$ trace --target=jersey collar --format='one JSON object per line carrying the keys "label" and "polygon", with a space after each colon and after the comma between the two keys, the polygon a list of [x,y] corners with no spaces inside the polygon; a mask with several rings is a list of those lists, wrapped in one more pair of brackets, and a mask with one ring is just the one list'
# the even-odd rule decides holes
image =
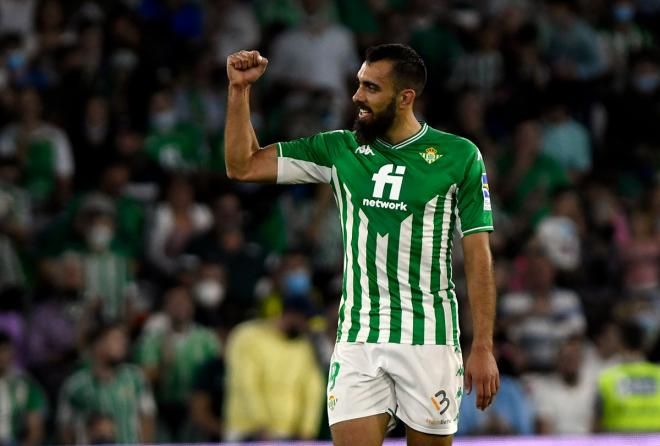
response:
{"label": "jersey collar", "polygon": [[400,149],[418,140],[424,136],[428,129],[428,125],[425,123],[421,123],[422,125],[420,130],[415,134],[405,140],[394,145],[388,143],[380,138],[377,138],[376,141],[387,148],[392,149]]}

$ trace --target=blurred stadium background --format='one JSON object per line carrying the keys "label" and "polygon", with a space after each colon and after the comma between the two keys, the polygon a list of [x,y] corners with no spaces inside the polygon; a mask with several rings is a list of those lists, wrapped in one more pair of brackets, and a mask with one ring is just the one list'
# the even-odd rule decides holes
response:
{"label": "blurred stadium background", "polygon": [[[232,183],[224,175],[223,154],[227,54],[240,49],[258,49],[271,60],[265,77],[252,90],[252,119],[262,144],[351,125],[355,113],[349,101],[364,48],[384,41],[410,43],[425,59],[429,72],[428,88],[417,105],[418,116],[433,126],[471,138],[481,149],[489,170],[496,229],[492,237],[499,299],[495,348],[504,382],[493,407],[477,414],[472,396],[464,398],[458,444],[520,444],[514,440],[470,440],[467,436],[524,435],[523,444],[563,444],[549,436],[623,432],[660,432],[660,282],[660,0],[120,0],[0,0],[0,444],[197,442],[251,440],[327,440],[325,376],[334,340],[343,255],[336,209],[329,189],[323,186],[282,187]],[[462,311],[462,340],[468,347],[471,331],[460,252],[453,263]],[[593,437],[592,444],[660,444],[658,437]]]}

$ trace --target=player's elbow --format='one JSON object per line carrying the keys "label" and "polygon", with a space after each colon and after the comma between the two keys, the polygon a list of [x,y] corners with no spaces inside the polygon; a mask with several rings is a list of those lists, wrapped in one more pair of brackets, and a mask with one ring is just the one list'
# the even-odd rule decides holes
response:
{"label": "player's elbow", "polygon": [[227,177],[232,180],[243,182],[245,181],[249,181],[250,177],[248,169],[241,169],[227,165],[226,170]]}

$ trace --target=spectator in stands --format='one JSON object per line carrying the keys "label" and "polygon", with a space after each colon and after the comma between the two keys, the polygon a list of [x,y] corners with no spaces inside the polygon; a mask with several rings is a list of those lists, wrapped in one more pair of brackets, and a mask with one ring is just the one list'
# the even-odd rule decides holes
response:
{"label": "spectator in stands", "polygon": [[145,142],[145,149],[150,158],[159,164],[162,169],[171,172],[182,172],[195,171],[205,164],[208,157],[207,149],[204,142],[202,129],[196,124],[191,122],[183,122],[177,114],[173,94],[167,90],[160,90],[152,96],[150,104],[150,131]]}
{"label": "spectator in stands", "polygon": [[583,125],[572,118],[567,104],[563,98],[561,92],[550,91],[547,98],[545,118],[543,125],[542,143],[541,152],[561,165],[575,182],[592,169],[592,155],[590,138],[587,130]]}
{"label": "spectator in stands", "polygon": [[555,282],[555,269],[545,253],[533,244],[528,249],[521,272],[524,282],[524,288],[517,292],[510,292],[501,297],[499,308],[500,324],[505,330],[508,337],[522,349],[528,362],[527,365],[530,370],[548,371],[554,367],[561,342],[571,336],[583,334],[586,327],[586,322],[578,295],[573,290],[558,288]]}
{"label": "spectator in stands", "polygon": [[14,348],[11,339],[7,333],[0,331],[0,390],[0,401],[2,401],[2,412],[0,416],[0,443],[5,444],[20,444],[28,446],[36,446],[42,444],[45,438],[45,423],[47,408],[46,398],[40,386],[27,374],[14,368],[13,363]]}
{"label": "spectator in stands", "polygon": [[606,67],[604,59],[599,45],[598,36],[591,26],[576,13],[574,2],[567,0],[549,0],[548,4],[549,20],[543,24],[543,44],[545,55],[549,60],[551,65],[553,76],[559,80],[568,81],[580,80],[585,81],[593,80],[602,75]]}
{"label": "spectator in stands", "polygon": [[89,443],[90,439],[86,438],[88,424],[91,418],[100,414],[111,419],[116,429],[116,441],[124,444],[149,443],[154,441],[155,405],[148,381],[138,367],[124,362],[126,357],[128,339],[122,325],[98,325],[88,335],[91,358],[91,363],[68,378],[62,387],[57,410],[57,421],[61,441],[66,444]]}
{"label": "spectator in stands", "polygon": [[199,433],[201,441],[217,443],[221,440],[223,428],[222,420],[224,416],[225,382],[226,376],[224,359],[219,355],[207,360],[199,369],[194,382],[192,395],[190,401],[190,414],[192,423]]}
{"label": "spectator in stands", "polygon": [[623,363],[609,368],[602,372],[598,380],[598,398],[596,430],[608,432],[658,432],[660,428],[660,419],[657,415],[660,411],[660,365],[646,361],[643,348],[644,336],[643,329],[634,323],[629,322],[622,325],[622,337],[624,345]]}
{"label": "spectator in stands", "polygon": [[10,287],[16,287],[23,288],[26,283],[24,270],[20,255],[22,250],[30,240],[32,229],[31,200],[26,190],[18,185],[20,173],[16,158],[0,157],[0,290]]}
{"label": "spectator in stands", "polygon": [[492,94],[502,81],[504,76],[504,67],[502,55],[500,49],[500,32],[496,23],[488,23],[476,30],[474,37],[474,50],[460,56],[457,60],[449,80],[450,87],[454,89],[467,88],[475,89],[487,97]]}
{"label": "spectator in stands", "polygon": [[651,47],[653,43],[653,35],[646,28],[635,22],[635,18],[637,6],[635,1],[628,0],[615,0],[611,5],[609,25],[600,33],[605,51],[605,56],[610,70],[613,76],[613,86],[616,91],[621,91],[625,85],[629,70],[629,59],[631,55],[643,49]]}
{"label": "spectator in stands", "polygon": [[590,433],[593,425],[594,407],[596,399],[596,387],[595,376],[590,376],[582,364],[585,353],[584,344],[582,337],[572,337],[567,339],[561,344],[557,357],[556,370],[549,375],[539,374],[526,376],[524,382],[533,402],[537,416],[538,432],[542,434],[561,434],[584,435]]}
{"label": "spectator in stands", "polygon": [[90,194],[82,202],[75,221],[84,239],[84,246],[73,246],[75,252],[80,255],[85,274],[85,288],[88,295],[94,302],[98,316],[103,320],[109,322],[117,319],[130,320],[133,314],[133,309],[137,295],[137,289],[134,279],[135,265],[131,257],[118,245],[116,235],[117,226],[116,217],[116,208],[113,202],[105,196],[98,194]]}
{"label": "spectator in stands", "polygon": [[74,139],[74,156],[76,165],[85,166],[85,168],[76,170],[76,188],[85,190],[93,188],[97,183],[102,172],[107,165],[111,154],[114,134],[108,100],[101,95],[89,98],[85,105],[84,116],[73,131]]}
{"label": "spectator in stands", "polygon": [[226,353],[227,379],[224,432],[224,440],[279,440],[312,439],[317,435],[324,400],[323,379],[314,355],[313,347],[306,335],[308,330],[308,317],[311,310],[309,300],[302,298],[285,299],[283,315],[275,320],[256,320],[246,322],[236,327],[228,340]]}
{"label": "spectator in stands", "polygon": [[182,254],[189,241],[209,228],[212,223],[212,214],[206,205],[195,201],[193,185],[184,176],[174,176],[168,186],[166,194],[166,200],[156,207],[151,225],[151,230],[147,240],[148,257],[152,264],[156,266],[162,274],[167,275],[173,273],[176,266],[177,257]]}
{"label": "spectator in stands", "polygon": [[[327,0],[304,0],[302,4],[305,12],[300,26],[285,31],[272,43],[271,56],[272,62],[269,67],[270,79],[286,87],[290,93],[285,107],[300,112],[304,110],[308,114],[316,108],[316,103],[323,101],[327,107],[325,117],[319,115],[320,122],[309,123],[323,130],[334,129],[341,125],[345,108],[350,97],[347,86],[347,81],[353,78],[359,65],[353,34],[341,24],[333,23],[327,14]],[[288,131],[293,134],[298,132],[292,129]],[[286,122],[289,127],[294,123]],[[304,118],[303,114],[299,113],[300,118]],[[305,135],[310,131],[306,128]],[[319,53],[325,56],[319,58]]]}
{"label": "spectator in stands", "polygon": [[91,322],[88,311],[89,303],[84,295],[85,285],[84,269],[80,257],[74,254],[66,254],[52,261],[48,268],[50,277],[45,278],[51,283],[41,285],[38,292],[41,299],[35,306],[28,321],[27,348],[28,365],[45,389],[50,400],[56,401],[58,388],[72,372],[78,359],[81,338],[87,327]]}
{"label": "spectator in stands", "polygon": [[69,140],[65,133],[57,127],[44,121],[42,117],[42,103],[38,92],[34,89],[27,88],[20,93],[19,100],[20,120],[5,127],[0,134],[0,156],[7,157],[16,157],[22,170],[23,183],[36,204],[43,206],[54,200],[61,206],[70,195],[74,168],[73,159]]}
{"label": "spectator in stands", "polygon": [[506,154],[499,161],[497,166],[500,172],[508,172],[500,191],[507,209],[512,212],[524,216],[524,220],[534,224],[548,212],[549,202],[548,198],[556,189],[567,184],[566,172],[558,163],[541,153],[542,141],[542,131],[539,122],[535,120],[527,120],[519,123],[516,128],[513,139],[513,153]]}
{"label": "spectator in stands", "polygon": [[194,323],[194,307],[192,297],[187,289],[179,287],[168,290],[164,297],[164,319],[161,327],[144,333],[138,343],[136,355],[137,361],[142,367],[156,390],[160,416],[170,434],[170,441],[182,441],[183,430],[188,419],[188,401],[191,396],[195,378],[201,365],[218,354],[220,346],[214,331]]}
{"label": "spectator in stands", "polygon": [[226,292],[226,301],[222,312],[232,312],[226,315],[232,318],[237,318],[235,322],[243,320],[247,311],[252,307],[255,299],[255,288],[264,271],[264,257],[262,249],[259,245],[250,240],[246,240],[245,228],[246,213],[238,196],[230,193],[216,198],[213,203],[213,210],[214,224],[209,230],[192,240],[186,249],[187,253],[197,256],[205,262],[216,262],[225,265],[228,280]]}

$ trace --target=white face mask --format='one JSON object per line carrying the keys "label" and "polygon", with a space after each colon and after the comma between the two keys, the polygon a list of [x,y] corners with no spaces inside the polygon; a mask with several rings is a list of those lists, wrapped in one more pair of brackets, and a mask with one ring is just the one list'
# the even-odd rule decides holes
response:
{"label": "white face mask", "polygon": [[97,224],[92,227],[87,233],[87,242],[90,248],[94,250],[101,251],[106,249],[110,243],[113,237],[113,229],[105,224]]}
{"label": "white face mask", "polygon": [[215,308],[224,300],[225,290],[222,284],[214,280],[209,279],[205,279],[196,283],[193,290],[195,298],[198,304],[205,308]]}

